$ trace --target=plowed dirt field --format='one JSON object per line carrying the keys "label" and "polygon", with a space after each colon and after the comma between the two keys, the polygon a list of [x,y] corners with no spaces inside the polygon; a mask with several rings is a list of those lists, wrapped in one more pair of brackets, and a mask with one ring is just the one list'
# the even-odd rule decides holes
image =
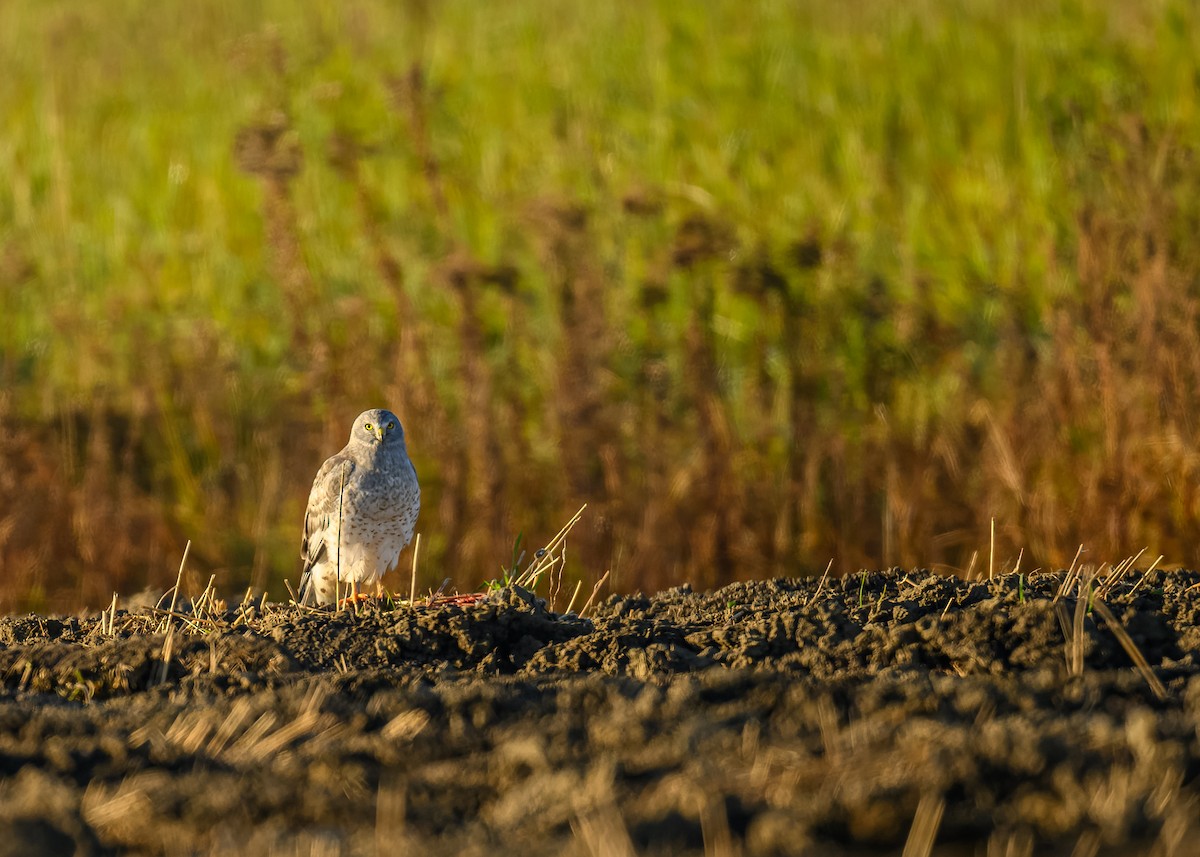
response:
{"label": "plowed dirt field", "polygon": [[585,618],[552,613],[532,594],[510,589],[473,604],[384,607],[328,613],[281,605],[195,614],[180,607],[168,640],[161,613],[93,617],[9,617],[0,624],[0,854],[626,855],[967,854],[1200,854],[1200,575],[1190,572],[1135,573],[1117,582],[1054,573],[976,581],[894,569],[832,580],[788,579],[737,584],[703,594],[680,588],[645,597],[611,597]]}

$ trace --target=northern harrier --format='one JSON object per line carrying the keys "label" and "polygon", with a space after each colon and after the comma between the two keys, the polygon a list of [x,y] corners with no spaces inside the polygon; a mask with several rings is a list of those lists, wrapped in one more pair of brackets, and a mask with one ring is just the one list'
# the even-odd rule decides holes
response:
{"label": "northern harrier", "polygon": [[416,472],[408,456],[403,429],[398,418],[385,408],[365,411],[356,418],[346,447],[325,461],[314,480],[305,517],[301,554],[304,564],[299,593],[300,603],[327,605],[349,594],[357,595],[359,587],[378,583],[381,577],[397,564],[400,552],[412,538],[421,500]]}

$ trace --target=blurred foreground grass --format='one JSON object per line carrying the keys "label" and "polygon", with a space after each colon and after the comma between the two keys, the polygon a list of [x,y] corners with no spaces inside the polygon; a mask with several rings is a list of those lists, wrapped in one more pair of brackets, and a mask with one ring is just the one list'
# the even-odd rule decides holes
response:
{"label": "blurred foreground grass", "polygon": [[1195,419],[1200,396],[1200,9],[1190,2],[744,3],[436,2],[82,4],[18,0],[0,11],[0,590],[0,609],[103,603],[111,592],[167,582],[189,537],[195,576],[229,590],[295,577],[300,523],[311,477],[362,408],[386,403],[402,414],[424,488],[422,584],[451,577],[460,588],[496,575],[517,533],[539,543],[587,500],[591,512],[572,536],[570,572],[642,588],[864,564],[968,565],[996,518],[999,563],[1066,564],[1082,542],[1103,559],[1150,550],[1195,565],[1200,503]]}

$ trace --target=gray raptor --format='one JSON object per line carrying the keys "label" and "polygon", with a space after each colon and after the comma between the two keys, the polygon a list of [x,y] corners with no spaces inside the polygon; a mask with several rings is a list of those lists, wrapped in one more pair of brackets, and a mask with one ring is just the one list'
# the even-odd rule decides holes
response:
{"label": "gray raptor", "polygon": [[385,409],[366,410],[355,419],[347,446],[325,461],[315,477],[306,510],[301,555],[304,563],[299,592],[300,603],[327,605],[352,594],[357,596],[359,588],[378,583],[381,577],[397,564],[400,552],[412,537],[420,506],[420,492],[415,469],[408,456],[403,428],[395,414]]}

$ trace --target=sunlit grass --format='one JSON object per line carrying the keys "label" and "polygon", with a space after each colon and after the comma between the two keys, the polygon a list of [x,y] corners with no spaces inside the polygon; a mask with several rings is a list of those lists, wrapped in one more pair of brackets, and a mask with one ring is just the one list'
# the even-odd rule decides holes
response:
{"label": "sunlit grass", "polygon": [[[1193,142],[1200,139],[1200,21],[1189,3],[856,4],[729,3],[362,2],[323,6],[19,3],[0,6],[0,261],[0,367],[4,412],[74,485],[87,473],[128,475],[103,523],[71,510],[56,537],[95,543],[53,554],[75,574],[104,562],[103,538],[132,528],[129,497],[153,497],[161,542],[124,551],[127,576],[161,579],[176,538],[194,537],[197,564],[237,580],[290,573],[309,472],[340,441],[344,417],[371,402],[411,395],[442,412],[404,414],[430,502],[423,516],[430,559],[478,560],[488,543],[499,556],[512,532],[549,526],[574,504],[597,501],[602,523],[581,552],[591,564],[635,563],[631,585],[687,573],[723,577],[859,560],[954,563],[990,517],[1011,523],[1002,537],[1045,555],[1085,540],[1116,551],[1128,540],[1185,552],[1198,501],[1168,488],[1196,475],[1189,398],[1155,390],[1200,374],[1186,359],[1145,353],[1187,326],[1187,296],[1199,276],[1200,177]],[[618,434],[607,454],[561,410],[570,340],[586,333],[562,308],[571,288],[604,323],[577,355],[604,398],[596,431]],[[269,209],[265,176],[248,173],[234,151],[239,131],[278,121],[302,160],[280,208]],[[117,419],[108,459],[63,426]],[[743,509],[707,548],[703,503]],[[697,217],[710,226],[696,260],[680,256],[680,237]],[[680,534],[652,557],[635,530],[657,523]],[[450,282],[464,259],[474,265],[470,304]],[[896,556],[881,557],[883,517],[902,533]],[[333,156],[335,139],[356,147],[350,168]],[[469,534],[480,504],[499,510]],[[494,285],[498,269],[512,269],[514,289]],[[492,571],[470,565],[461,584]],[[36,575],[51,561],[34,550]]]}

